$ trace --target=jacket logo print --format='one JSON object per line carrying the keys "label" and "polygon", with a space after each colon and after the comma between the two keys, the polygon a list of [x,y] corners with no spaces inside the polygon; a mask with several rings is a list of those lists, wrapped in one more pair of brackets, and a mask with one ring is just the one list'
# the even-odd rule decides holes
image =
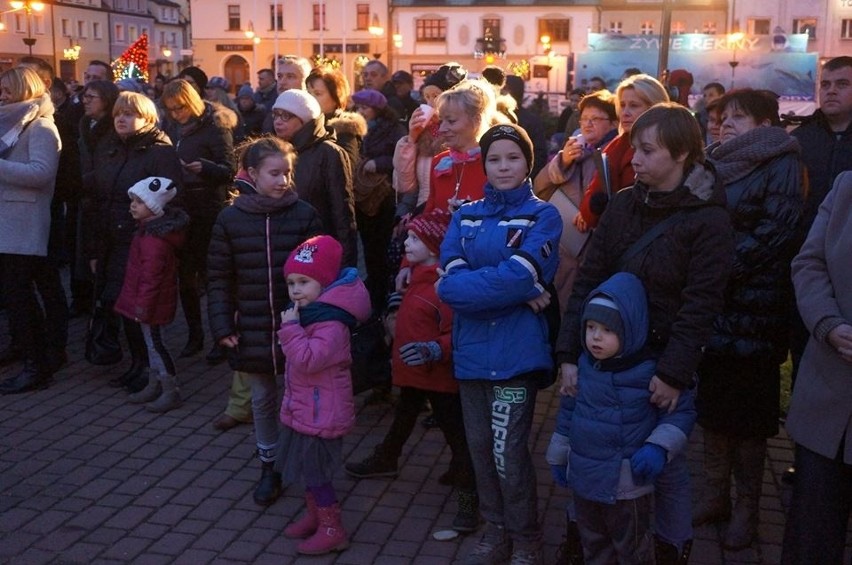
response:
{"label": "jacket logo print", "polygon": [[513,228],[511,227],[507,229],[506,236],[506,248],[512,248],[517,249],[521,247],[522,243],[523,235],[523,230],[519,228]]}
{"label": "jacket logo print", "polygon": [[310,264],[314,262],[313,255],[317,250],[319,248],[315,245],[312,244],[302,245],[297,254],[294,258],[294,262],[295,261],[302,263]]}
{"label": "jacket logo print", "polygon": [[542,257],[546,259],[549,258],[553,251],[553,243],[549,240],[542,245],[540,252]]}

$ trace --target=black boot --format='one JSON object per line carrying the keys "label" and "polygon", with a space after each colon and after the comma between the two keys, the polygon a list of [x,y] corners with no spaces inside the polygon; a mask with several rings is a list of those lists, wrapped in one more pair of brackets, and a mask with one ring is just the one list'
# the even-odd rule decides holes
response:
{"label": "black boot", "polygon": [[124,373],[119,376],[109,380],[108,384],[113,387],[119,388],[120,387],[127,387],[144,372],[147,367],[142,361],[141,359],[132,359],[131,366]]}
{"label": "black boot", "polygon": [[584,556],[578,528],[576,521],[567,521],[566,537],[565,541],[561,544],[557,553],[556,561],[557,565],[584,565]]}
{"label": "black boot", "polygon": [[137,322],[126,319],[124,321],[125,332],[131,356],[131,368],[117,379],[117,384],[109,383],[115,386],[122,386],[130,392],[137,392],[145,387],[147,383],[147,369],[149,365],[147,354],[147,349],[141,327]]}
{"label": "black boot", "polygon": [[40,368],[36,362],[29,359],[25,359],[23,369],[15,376],[0,382],[0,394],[5,395],[21,393],[48,388],[52,380],[51,374]]}
{"label": "black boot", "polygon": [[179,355],[182,358],[194,356],[203,349],[204,341],[203,331],[201,325],[189,327],[189,333],[187,342],[185,346],[182,350]]}
{"label": "black boot", "polygon": [[264,506],[268,506],[274,503],[280,495],[281,491],[281,473],[274,471],[274,462],[262,462],[262,473],[253,495],[254,501],[259,505]]}
{"label": "black boot", "polygon": [[692,540],[688,540],[684,543],[683,550],[679,552],[676,545],[667,542],[654,535],[655,553],[656,565],[686,565],[691,552]]}
{"label": "black boot", "polygon": [[208,365],[216,365],[226,360],[227,356],[225,347],[218,344],[214,344],[206,356],[205,359]]}
{"label": "black boot", "polygon": [[202,351],[204,343],[200,303],[200,299],[196,288],[191,284],[181,279],[181,287],[179,292],[182,309],[183,309],[189,332],[187,343],[179,355],[182,358],[193,356]]}

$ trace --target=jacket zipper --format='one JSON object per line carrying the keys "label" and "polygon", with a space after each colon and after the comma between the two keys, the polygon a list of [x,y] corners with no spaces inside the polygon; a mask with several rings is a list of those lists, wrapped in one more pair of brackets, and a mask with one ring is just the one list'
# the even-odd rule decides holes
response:
{"label": "jacket zipper", "polygon": [[270,227],[270,214],[266,213],[266,243],[267,265],[268,289],[268,304],[271,316],[271,350],[273,369],[273,375],[278,375],[276,348],[277,335],[275,330],[276,316],[274,305],[274,293],[272,269],[272,257]]}

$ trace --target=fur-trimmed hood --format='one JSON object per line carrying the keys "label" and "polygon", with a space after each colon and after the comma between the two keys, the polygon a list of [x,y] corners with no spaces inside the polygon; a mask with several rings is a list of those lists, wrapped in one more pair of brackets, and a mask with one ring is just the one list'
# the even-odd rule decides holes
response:
{"label": "fur-trimmed hood", "polygon": [[366,121],[362,115],[355,112],[351,112],[338,110],[332,114],[326,116],[326,127],[334,130],[338,137],[349,135],[362,138],[366,135],[368,129]]}
{"label": "fur-trimmed hood", "polygon": [[183,209],[172,206],[167,206],[164,210],[164,214],[160,217],[144,222],[140,226],[140,230],[145,234],[163,238],[171,233],[177,232],[181,232],[189,225],[189,216]]}
{"label": "fur-trimmed hood", "polygon": [[236,113],[231,109],[221,104],[214,102],[208,102],[211,107],[211,116],[214,122],[218,127],[232,130],[238,126],[239,119]]}

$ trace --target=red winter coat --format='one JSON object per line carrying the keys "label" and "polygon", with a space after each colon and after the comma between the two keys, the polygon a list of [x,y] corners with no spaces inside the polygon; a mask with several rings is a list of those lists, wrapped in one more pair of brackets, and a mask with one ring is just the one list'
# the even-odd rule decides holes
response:
{"label": "red winter coat", "polygon": [[[404,294],[397,316],[392,357],[393,384],[397,386],[406,386],[426,390],[449,393],[458,393],[458,385],[453,375],[451,352],[452,309],[438,299],[434,286],[438,276],[436,271],[439,265],[430,266],[415,265],[412,270],[410,285]],[[405,365],[400,358],[399,349],[402,345],[412,342],[426,342],[437,341],[441,347],[442,357],[440,361],[414,366]]]}
{"label": "red winter coat", "polygon": [[457,181],[459,185],[459,192],[457,196],[460,200],[471,201],[478,200],[484,197],[484,187],[486,180],[481,155],[477,154],[473,160],[465,163],[458,163],[442,170],[435,170],[442,160],[450,159],[450,151],[446,150],[434,156],[432,160],[430,184],[430,191],[424,211],[426,213],[437,208],[448,212],[448,201],[454,194]]}
{"label": "red winter coat", "polygon": [[[634,151],[630,143],[630,133],[622,133],[614,139],[603,149],[603,153],[607,155],[611,184],[611,191],[612,195],[624,188],[631,186],[635,183],[635,173],[631,163]],[[596,193],[600,193],[606,191],[600,175],[595,174],[584,195],[579,211],[589,227],[593,228],[597,226],[600,216],[593,213],[590,208],[591,197]]]}
{"label": "red winter coat", "polygon": [[123,285],[114,309],[118,313],[128,318],[150,325],[164,325],[170,323],[175,317],[178,293],[177,268],[177,250],[182,246],[185,236],[184,231],[188,223],[188,216],[182,210],[167,208],[164,216],[142,224],[132,240]]}

